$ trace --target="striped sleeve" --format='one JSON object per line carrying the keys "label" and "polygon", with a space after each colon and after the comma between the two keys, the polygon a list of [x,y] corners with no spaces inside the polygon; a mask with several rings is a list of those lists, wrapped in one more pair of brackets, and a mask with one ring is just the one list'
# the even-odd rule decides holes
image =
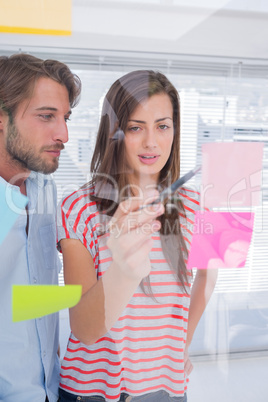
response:
{"label": "striped sleeve", "polygon": [[95,259],[98,252],[97,247],[98,239],[97,235],[98,219],[98,211],[95,202],[90,200],[90,193],[88,188],[84,189],[81,189],[67,196],[59,203],[57,211],[58,246],[59,251],[61,252],[59,242],[63,239],[75,239],[80,240],[89,251],[94,259]]}
{"label": "striped sleeve", "polygon": [[194,230],[195,215],[196,211],[200,210],[200,193],[189,188],[183,187],[179,192],[179,196],[183,203],[185,214],[180,214],[180,219],[183,236],[187,246],[188,250],[189,251]]}

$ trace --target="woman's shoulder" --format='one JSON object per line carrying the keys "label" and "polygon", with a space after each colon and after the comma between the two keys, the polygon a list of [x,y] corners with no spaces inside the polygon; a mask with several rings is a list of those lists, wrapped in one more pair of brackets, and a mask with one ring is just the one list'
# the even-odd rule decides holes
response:
{"label": "woman's shoulder", "polygon": [[59,207],[64,211],[67,213],[70,213],[70,211],[78,213],[80,210],[86,207],[90,207],[94,209],[95,205],[96,207],[96,202],[91,200],[91,198],[94,194],[94,187],[91,185],[86,185],[82,187],[63,197],[59,203]]}
{"label": "woman's shoulder", "polygon": [[178,192],[178,194],[185,208],[188,209],[190,208],[190,210],[196,211],[200,209],[200,192],[195,189],[188,187],[182,187]]}

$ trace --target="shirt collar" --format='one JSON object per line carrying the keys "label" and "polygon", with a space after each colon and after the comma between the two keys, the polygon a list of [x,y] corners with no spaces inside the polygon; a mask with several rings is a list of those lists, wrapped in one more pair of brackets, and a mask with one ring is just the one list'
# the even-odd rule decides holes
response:
{"label": "shirt collar", "polygon": [[43,188],[45,186],[52,180],[52,176],[50,175],[46,175],[42,173],[38,172],[31,171],[30,175],[29,176],[26,181],[28,180],[36,184],[39,188]]}

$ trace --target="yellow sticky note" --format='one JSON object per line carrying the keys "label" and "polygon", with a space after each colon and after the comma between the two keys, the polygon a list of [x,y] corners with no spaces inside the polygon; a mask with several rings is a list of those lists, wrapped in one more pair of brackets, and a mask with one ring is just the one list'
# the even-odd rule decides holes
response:
{"label": "yellow sticky note", "polygon": [[56,35],[71,35],[71,22],[72,0],[22,0],[0,0],[0,32],[10,33],[29,34]]}
{"label": "yellow sticky note", "polygon": [[81,297],[82,291],[81,285],[68,285],[64,286],[50,285],[13,285],[12,294],[12,306],[13,322],[14,322],[38,318],[50,314],[54,313],[62,309],[75,306],[79,301]]}

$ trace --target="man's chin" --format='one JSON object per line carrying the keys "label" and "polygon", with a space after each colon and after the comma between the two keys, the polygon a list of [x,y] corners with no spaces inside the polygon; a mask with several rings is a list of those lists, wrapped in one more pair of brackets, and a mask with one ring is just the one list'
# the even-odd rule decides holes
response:
{"label": "man's chin", "polygon": [[28,166],[29,169],[30,167],[30,170],[45,174],[50,174],[54,173],[57,169],[59,165],[58,160],[56,160],[52,162],[54,163],[45,163],[33,165]]}
{"label": "man's chin", "polygon": [[58,163],[56,164],[55,165],[44,168],[41,170],[40,171],[41,173],[46,174],[51,174],[55,172],[58,168]]}

